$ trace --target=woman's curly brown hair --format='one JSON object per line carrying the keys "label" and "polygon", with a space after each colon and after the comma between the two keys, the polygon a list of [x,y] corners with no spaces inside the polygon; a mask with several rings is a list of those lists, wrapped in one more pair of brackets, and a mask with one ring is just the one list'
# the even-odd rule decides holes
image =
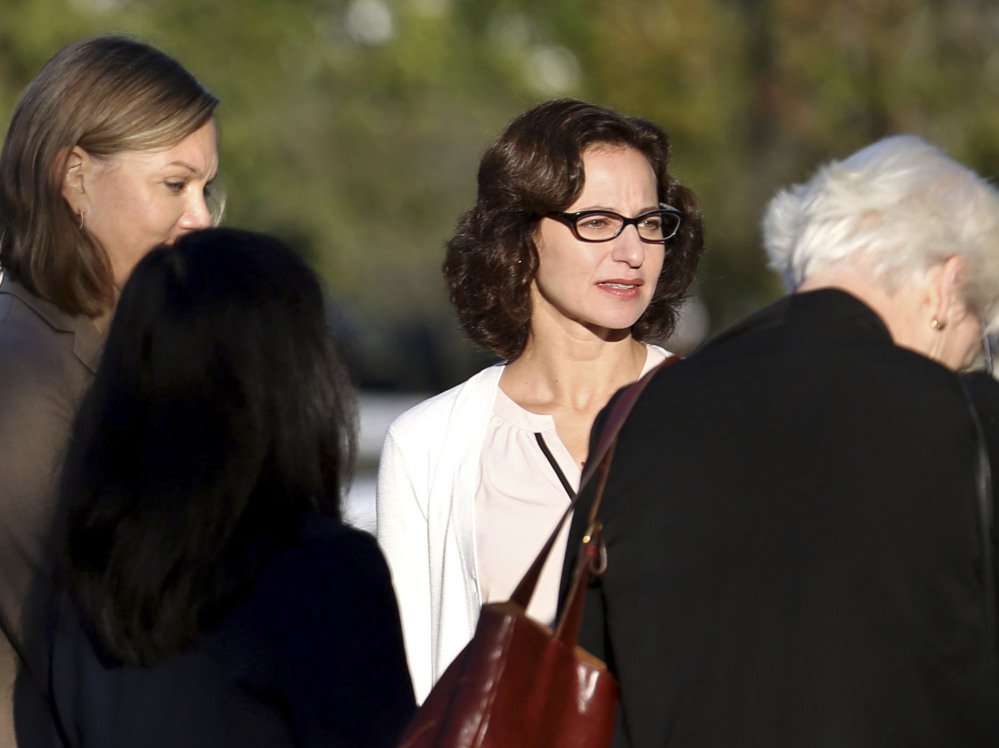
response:
{"label": "woman's curly brown hair", "polygon": [[511,361],[522,353],[528,338],[531,314],[530,288],[540,264],[534,238],[540,219],[548,212],[564,210],[576,200],[584,186],[583,154],[592,147],[602,145],[633,148],[647,157],[657,178],[659,200],[683,211],[684,219],[678,234],[667,243],[664,264],[650,304],[631,329],[636,339],[664,339],[674,331],[678,317],[678,308],[692,282],[703,247],[701,216],[693,192],[669,175],[670,143],[664,131],[646,120],[573,99],[556,99],[540,104],[513,120],[484,153],[478,171],[478,202],[459,219],[455,234],[448,242],[442,270],[461,325],[474,342]]}

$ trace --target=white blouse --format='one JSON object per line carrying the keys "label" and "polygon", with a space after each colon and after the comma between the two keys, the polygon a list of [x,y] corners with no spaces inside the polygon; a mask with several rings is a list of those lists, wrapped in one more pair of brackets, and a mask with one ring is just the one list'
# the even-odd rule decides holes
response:
{"label": "white blouse", "polygon": [[[481,454],[481,479],[475,499],[475,558],[482,603],[507,600],[563,513],[570,499],[557,474],[541,450],[535,435],[539,433],[574,492],[578,489],[582,471],[557,434],[553,417],[525,410],[499,388]],[[527,613],[548,626],[554,622],[569,525],[567,520],[543,569]],[[643,374],[670,355],[656,346],[648,346]]]}

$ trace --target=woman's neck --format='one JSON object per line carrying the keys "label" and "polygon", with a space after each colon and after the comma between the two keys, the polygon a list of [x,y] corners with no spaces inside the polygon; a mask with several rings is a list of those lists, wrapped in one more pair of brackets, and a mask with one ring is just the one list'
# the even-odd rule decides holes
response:
{"label": "woman's neck", "polygon": [[586,341],[564,339],[540,342],[532,338],[521,356],[507,365],[500,381],[502,391],[521,407],[531,412],[550,416],[560,439],[576,463],[581,466],[586,459],[593,420],[615,392],[640,376],[648,355],[647,347],[629,336],[610,341],[597,339]]}
{"label": "woman's neck", "polygon": [[540,341],[532,336],[519,357],[507,365],[501,380],[501,386],[506,394],[523,407],[536,412],[549,412],[562,408],[580,411],[591,411],[596,403],[600,409],[616,390],[639,377],[647,358],[647,347],[629,335],[616,340],[604,340],[596,337],[586,340],[567,338]]}

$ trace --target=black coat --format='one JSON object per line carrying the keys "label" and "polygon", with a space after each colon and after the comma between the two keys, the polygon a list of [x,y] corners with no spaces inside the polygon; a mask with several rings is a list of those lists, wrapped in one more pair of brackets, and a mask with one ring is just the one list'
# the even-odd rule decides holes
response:
{"label": "black coat", "polygon": [[[894,345],[881,319],[862,303],[841,291],[825,290],[787,297],[733,328],[652,381],[622,430],[602,507],[609,561],[606,577],[588,593],[580,644],[606,659],[620,680],[623,697],[618,746],[885,748],[889,746],[999,746],[999,683],[985,663],[984,609],[974,426],[959,377],[935,362]],[[999,384],[979,381],[984,425],[994,447],[999,445]],[[573,522],[566,567],[570,569],[592,496],[586,491]]]}
{"label": "black coat", "polygon": [[[58,618],[52,638],[50,683],[59,719],[73,748],[235,748],[334,747],[369,748],[391,746],[416,707],[404,653],[398,610],[386,564],[372,536],[314,514],[302,520],[296,544],[278,553],[260,571],[251,593],[192,646],[149,667],[124,666],[101,659],[76,614]],[[59,744],[38,715],[45,714],[35,689],[20,687],[16,707],[19,747],[44,748]]]}

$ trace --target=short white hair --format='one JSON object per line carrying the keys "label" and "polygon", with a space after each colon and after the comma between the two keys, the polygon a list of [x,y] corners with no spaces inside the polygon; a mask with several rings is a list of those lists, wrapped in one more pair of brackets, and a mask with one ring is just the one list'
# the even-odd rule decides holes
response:
{"label": "short white hair", "polygon": [[965,302],[982,318],[988,332],[999,331],[999,192],[987,181],[917,136],[899,135],[882,139],[841,161],[822,166],[809,181],[780,191],[770,202],[763,221],[764,242],[771,266],[783,275],[789,290],[795,290],[809,275],[840,263],[862,260],[891,291],[898,288],[905,280],[954,255],[963,256],[966,269],[959,280]]}

